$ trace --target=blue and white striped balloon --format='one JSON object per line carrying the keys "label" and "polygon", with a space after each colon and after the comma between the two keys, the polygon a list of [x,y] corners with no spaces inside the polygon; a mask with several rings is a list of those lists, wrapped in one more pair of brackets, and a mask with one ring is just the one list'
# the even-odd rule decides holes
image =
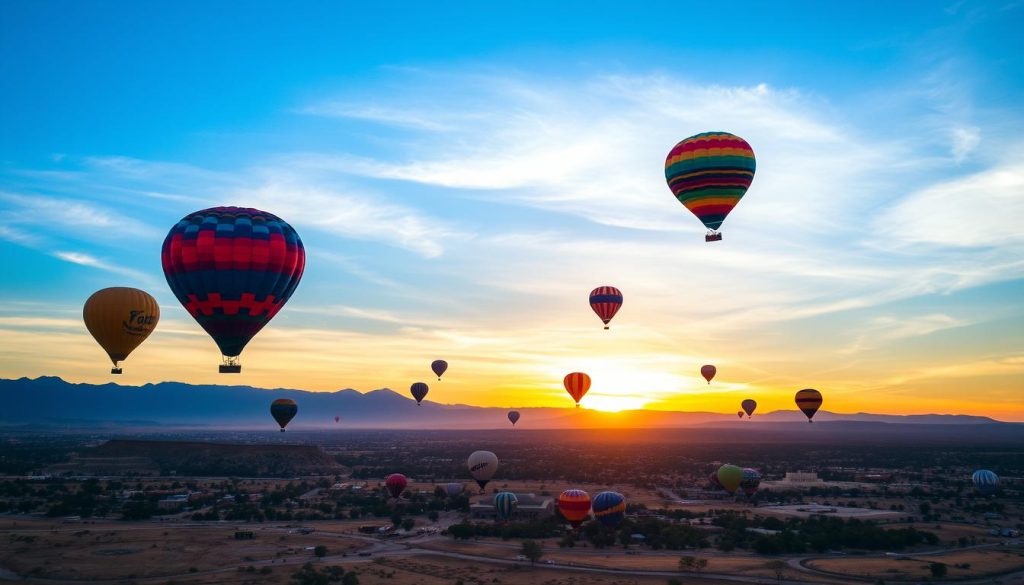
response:
{"label": "blue and white striped balloon", "polygon": [[999,478],[992,470],[976,470],[972,475],[972,481],[977,489],[984,495],[990,495],[995,493],[998,488]]}

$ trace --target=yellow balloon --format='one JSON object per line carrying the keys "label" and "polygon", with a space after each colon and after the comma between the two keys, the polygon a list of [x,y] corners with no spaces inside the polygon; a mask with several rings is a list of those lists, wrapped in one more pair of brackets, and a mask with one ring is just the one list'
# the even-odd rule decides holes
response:
{"label": "yellow balloon", "polygon": [[141,290],[125,287],[111,287],[96,292],[84,303],[83,316],[86,327],[99,344],[107,353],[114,365],[111,373],[122,373],[117,362],[122,361],[150,335],[159,321],[160,311],[156,300],[149,294]]}

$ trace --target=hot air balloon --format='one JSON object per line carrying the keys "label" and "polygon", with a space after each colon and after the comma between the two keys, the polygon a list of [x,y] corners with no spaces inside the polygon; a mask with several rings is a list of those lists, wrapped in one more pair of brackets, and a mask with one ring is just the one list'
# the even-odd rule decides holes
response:
{"label": "hot air balloon", "polygon": [[517,497],[513,492],[504,491],[495,495],[494,500],[495,513],[497,521],[508,521],[516,510],[518,503]]}
{"label": "hot air balloon", "polygon": [[558,508],[561,513],[570,523],[574,528],[578,528],[581,523],[588,517],[590,511],[591,499],[588,493],[579,489],[567,489],[560,494],[558,498]]}
{"label": "hot air balloon", "polygon": [[984,470],[978,470],[973,473],[971,478],[973,483],[980,493],[987,496],[995,493],[998,489],[999,478],[993,471],[982,469]]}
{"label": "hot air balloon", "polygon": [[750,186],[754,175],[756,164],[754,154],[749,144],[740,137],[724,132],[705,132],[685,139],[670,150],[665,163],[665,175],[669,187],[678,200],[707,227],[706,242],[722,240],[718,231],[726,217],[738,203]]}
{"label": "hot air balloon", "polygon": [[802,389],[796,393],[795,398],[796,405],[805,415],[808,419],[808,422],[812,422],[813,417],[820,407],[823,401],[821,393],[814,389]]}
{"label": "hot air balloon", "polygon": [[298,285],[305,266],[305,250],[296,231],[283,220],[269,213],[251,208],[217,207],[191,213],[172,227],[163,244],[162,263],[167,282],[178,300],[215,341],[224,357],[220,373],[240,373],[239,356],[248,342],[281,310]]}
{"label": "hot air balloon", "polygon": [[340,416],[337,416],[337,414],[334,418],[335,423],[341,422],[340,421]]}
{"label": "hot air balloon", "polygon": [[750,468],[744,468],[742,471],[742,478],[740,482],[739,487],[748,498],[753,496],[758,490],[761,480],[761,475],[757,470]]}
{"label": "hot air balloon", "polygon": [[590,292],[589,302],[592,309],[603,322],[605,330],[609,329],[609,323],[621,307],[623,301],[623,297],[620,290],[611,286],[599,286]]}
{"label": "hot air balloon", "polygon": [[418,382],[411,385],[410,392],[415,399],[416,399],[417,405],[420,405],[422,401],[427,394],[429,390],[428,385],[422,382]]}
{"label": "hot air balloon", "polygon": [[737,414],[738,418],[742,419],[743,418],[744,412],[742,411],[738,411]]}
{"label": "hot air balloon", "polygon": [[717,470],[710,472],[709,480],[712,485],[713,486],[720,489],[725,489],[721,483],[718,478]]}
{"label": "hot air balloon", "polygon": [[597,494],[593,499],[592,507],[594,515],[601,524],[608,528],[613,529],[617,527],[625,517],[626,506],[625,499],[621,494],[611,491],[605,491]]}
{"label": "hot air balloon", "polygon": [[122,361],[150,335],[159,321],[160,311],[155,299],[145,291],[124,287],[113,287],[100,290],[92,294],[86,302],[83,309],[83,319],[88,330],[109,357],[113,365],[110,374],[121,374],[122,370],[117,363]]}
{"label": "hot air balloon", "polygon": [[272,416],[279,425],[281,432],[285,432],[285,428],[297,413],[297,405],[295,401],[290,399],[283,398],[277,399],[272,402],[270,411]]}
{"label": "hot air balloon", "polygon": [[743,475],[743,469],[737,466],[729,464],[724,464],[718,470],[716,476],[719,484],[729,493],[733,493],[739,488]]}
{"label": "hot air balloon", "polygon": [[482,491],[488,482],[492,479],[496,472],[498,465],[498,459],[493,452],[480,450],[472,453],[467,460],[467,465],[471,475],[478,484]]}
{"label": "hot air balloon", "polygon": [[444,360],[434,360],[431,364],[431,368],[434,373],[438,378],[438,381],[440,381],[442,376],[448,367],[448,363]]}
{"label": "hot air balloon", "polygon": [[708,384],[710,384],[710,382],[715,376],[717,371],[715,365],[703,365],[700,371],[702,376],[707,380]]}
{"label": "hot air balloon", "polygon": [[563,381],[566,390],[575,401],[578,409],[580,401],[589,390],[591,383],[591,379],[587,374],[578,372],[567,374]]}
{"label": "hot air balloon", "polygon": [[741,406],[742,410],[746,413],[749,418],[755,410],[757,406],[757,402],[751,399],[746,399],[742,401]]}
{"label": "hot air balloon", "polygon": [[406,477],[402,474],[398,473],[394,473],[387,476],[385,480],[385,486],[393,499],[398,499],[407,486],[408,482]]}
{"label": "hot air balloon", "polygon": [[508,422],[512,423],[512,426],[516,426],[516,423],[519,422],[519,410],[509,410],[508,413]]}
{"label": "hot air balloon", "polygon": [[463,489],[463,483],[451,482],[446,484],[445,491],[449,497],[453,497],[458,495],[462,493]]}

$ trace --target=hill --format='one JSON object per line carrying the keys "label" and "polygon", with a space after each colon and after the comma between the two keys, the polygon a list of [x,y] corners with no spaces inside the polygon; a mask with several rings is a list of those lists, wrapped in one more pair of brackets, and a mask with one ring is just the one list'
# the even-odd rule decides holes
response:
{"label": "hill", "polygon": [[[424,401],[420,407],[411,399],[386,388],[363,393],[348,388],[334,392],[314,392],[292,389],[266,389],[247,386],[192,385],[178,382],[164,382],[139,386],[72,384],[54,376],[31,379],[0,380],[0,400],[5,405],[0,415],[0,423],[8,426],[31,425],[35,430],[46,426],[63,427],[132,426],[136,428],[154,426],[202,427],[221,429],[260,429],[274,426],[269,416],[269,403],[276,398],[291,398],[299,404],[299,413],[289,426],[289,430],[398,428],[417,429],[476,429],[509,427],[506,408],[480,407]],[[614,413],[572,408],[517,408],[523,416],[516,428],[665,428],[699,426],[756,426],[806,421],[798,411],[778,411],[755,415],[754,419],[738,421],[735,415],[705,412],[629,411]],[[955,415],[915,415],[841,414],[822,411],[815,417],[816,423],[847,422],[928,425],[989,425],[1002,423],[986,417]],[[337,415],[343,417],[340,428],[332,419]]]}

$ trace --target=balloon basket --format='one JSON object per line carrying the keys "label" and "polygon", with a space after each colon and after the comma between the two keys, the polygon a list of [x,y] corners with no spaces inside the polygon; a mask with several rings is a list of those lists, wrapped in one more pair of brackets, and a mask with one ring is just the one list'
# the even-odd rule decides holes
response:
{"label": "balloon basket", "polygon": [[705,242],[722,241],[722,233],[710,233],[705,236]]}
{"label": "balloon basket", "polygon": [[219,366],[219,373],[223,374],[228,373],[241,373],[241,364],[223,364]]}
{"label": "balloon basket", "polygon": [[122,368],[118,367],[115,367],[111,368],[111,374],[117,375],[121,375],[122,373]]}

